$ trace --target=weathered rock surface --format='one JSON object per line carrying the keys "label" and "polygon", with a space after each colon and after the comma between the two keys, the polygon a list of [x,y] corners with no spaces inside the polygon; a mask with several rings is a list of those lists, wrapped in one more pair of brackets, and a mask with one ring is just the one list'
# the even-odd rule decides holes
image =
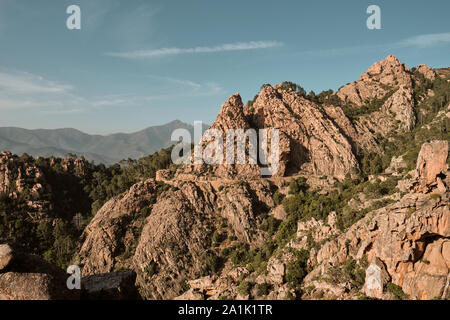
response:
{"label": "weathered rock surface", "polygon": [[335,124],[319,106],[301,96],[293,90],[279,86],[265,86],[259,94],[252,107],[254,111],[245,110],[252,124],[258,128],[272,128],[280,130],[286,138],[287,142],[280,149],[280,156],[286,170],[281,175],[293,170],[303,169],[317,175],[328,175],[343,178],[351,169],[359,166],[348,140],[341,132],[340,128]]}
{"label": "weathered rock surface", "polygon": [[426,192],[430,191],[434,186],[438,186],[441,192],[446,190],[444,186],[443,187],[442,176],[448,169],[447,160],[448,152],[449,150],[448,141],[432,141],[432,142],[424,144],[421,149],[417,161],[417,168],[416,166],[418,182],[415,187],[417,191]]}
{"label": "weathered rock surface", "polygon": [[367,71],[362,74],[358,80],[346,85],[339,90],[337,94],[345,103],[352,103],[358,106],[362,106],[365,102],[374,98],[382,99],[393,87],[412,87],[412,81],[410,73],[410,69],[400,62],[397,57],[393,55],[389,55],[387,58],[379,62],[374,63]]}
{"label": "weathered rock surface", "polygon": [[13,258],[13,250],[9,245],[5,244],[1,244],[0,247],[0,272],[8,267],[11,262]]}
{"label": "weathered rock surface", "polygon": [[[97,214],[86,229],[83,236],[84,242],[81,249],[80,258],[83,269],[82,276],[111,272],[121,267],[133,268],[137,274],[137,282],[144,298],[171,298],[176,296],[182,288],[185,279],[194,279],[209,272],[204,262],[217,254],[211,251],[211,235],[221,222],[220,217],[231,227],[235,235],[243,242],[256,243],[262,238],[257,230],[258,215],[272,207],[271,186],[267,181],[235,182],[229,183],[217,190],[208,182],[198,182],[176,181],[157,197],[158,185],[153,179],[132,186],[128,192],[109,201]],[[132,247],[127,241],[127,230],[133,224],[140,227],[139,231],[129,238],[134,240]],[[130,252],[125,259],[124,252]]]}
{"label": "weathered rock surface", "polygon": [[[364,290],[367,295],[378,298],[383,298],[384,286],[389,279],[395,284],[401,287],[405,293],[412,299],[428,299],[439,298],[448,299],[449,254],[447,249],[450,233],[450,224],[449,191],[448,186],[444,185],[445,191],[438,198],[422,193],[408,193],[401,200],[386,207],[372,212],[352,226],[344,233],[333,240],[326,242],[312,259],[314,269],[305,279],[305,286],[313,282],[317,276],[326,274],[330,267],[338,266],[348,259],[360,260],[365,254],[372,264],[366,272],[366,281]],[[429,144],[424,144],[419,158],[417,168],[419,179],[427,187],[427,182],[434,181],[446,166],[448,150],[446,141],[436,141]],[[427,181],[427,172],[422,165],[425,161],[430,168],[430,179]],[[306,232],[299,230],[301,236]],[[450,173],[446,170],[445,175]]]}
{"label": "weathered rock surface", "polygon": [[424,64],[421,64],[416,67],[416,71],[417,71],[423,75],[426,78],[432,81],[433,81],[436,79],[437,75],[437,73],[430,67]]}
{"label": "weathered rock surface", "polygon": [[82,236],[84,241],[80,251],[80,263],[83,267],[82,272],[83,276],[99,273],[107,273],[113,271],[117,265],[121,267],[121,263],[126,263],[127,256],[123,256],[125,252],[131,258],[145,219],[150,212],[151,205],[155,202],[156,198],[157,185],[155,181],[150,179],[135,185],[127,192],[108,201],[97,213],[86,228]]}
{"label": "weathered rock surface", "polygon": [[218,223],[218,217],[222,217],[232,228],[237,236],[241,241],[251,243],[258,241],[259,237],[256,231],[257,215],[264,211],[261,207],[273,205],[268,184],[257,182],[250,184],[232,184],[217,192],[212,187],[210,183],[199,183],[185,182],[178,185],[178,189],[171,190],[163,194],[154,206],[143,230],[136,251],[134,260],[142,295],[147,298],[172,298],[178,295],[182,287],[183,279],[195,279],[208,273],[208,267],[204,262],[213,258],[217,254],[211,248],[211,236]]}
{"label": "weathered rock surface", "polygon": [[135,271],[125,270],[123,271],[115,272],[104,274],[97,274],[85,277],[82,280],[82,299],[95,300],[136,300],[141,298],[135,285],[136,277]]}
{"label": "weathered rock surface", "polygon": [[67,275],[64,271],[48,263],[38,256],[14,251],[6,245],[1,245],[5,254],[3,257],[10,256],[8,265],[0,271],[0,300],[46,300],[77,299],[77,293],[69,290],[66,285]]}
{"label": "weathered rock surface", "polygon": [[336,93],[345,103],[355,106],[352,108],[358,108],[368,104],[376,100],[383,102],[382,107],[368,115],[363,115],[356,121],[357,125],[367,129],[372,132],[385,136],[390,132],[395,130],[402,131],[409,131],[414,128],[416,119],[415,118],[413,92],[413,77],[410,69],[400,62],[397,57],[391,55],[379,62],[374,63],[358,80],[343,87]]}
{"label": "weathered rock surface", "polygon": [[17,158],[7,151],[0,152],[0,193],[3,193],[11,197],[17,197],[17,195],[23,193],[26,185],[26,181],[37,181],[33,188],[42,189],[45,184],[43,172],[37,167],[26,162],[24,163],[19,163],[14,159]]}

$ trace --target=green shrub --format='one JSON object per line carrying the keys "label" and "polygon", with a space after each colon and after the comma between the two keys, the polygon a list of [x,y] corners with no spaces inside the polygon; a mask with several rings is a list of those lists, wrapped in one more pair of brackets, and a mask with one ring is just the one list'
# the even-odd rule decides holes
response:
{"label": "green shrub", "polygon": [[386,289],[394,295],[396,299],[403,300],[408,298],[409,297],[405,294],[400,286],[396,285],[391,282],[390,282],[386,284]]}
{"label": "green shrub", "polygon": [[275,205],[277,205],[281,204],[284,198],[284,195],[278,191],[276,191],[273,196],[273,200]]}
{"label": "green shrub", "polygon": [[153,261],[151,261],[144,270],[145,273],[150,277],[157,273],[157,264]]}
{"label": "green shrub", "polygon": [[264,283],[258,284],[256,286],[256,292],[257,296],[261,297],[264,296],[268,295],[272,289],[272,286],[269,284],[265,282]]}
{"label": "green shrub", "polygon": [[204,261],[204,269],[205,273],[210,274],[215,274],[219,272],[223,266],[223,260],[218,255],[211,251],[204,253],[201,258],[202,261]]}
{"label": "green shrub", "polygon": [[265,217],[261,223],[260,228],[260,229],[267,232],[270,235],[268,236],[272,236],[278,229],[280,222],[272,216],[268,215],[266,218]]}
{"label": "green shrub", "polygon": [[250,282],[246,281],[242,281],[239,285],[237,291],[243,296],[245,296],[249,294],[252,287],[252,284]]}
{"label": "green shrub", "polygon": [[295,260],[288,263],[286,273],[286,281],[291,283],[295,285],[300,285],[307,273],[307,262],[309,258],[309,252],[305,250],[301,250],[296,252],[296,256]]}
{"label": "green shrub", "polygon": [[441,195],[436,193],[434,193],[430,195],[431,199],[435,200],[439,200],[441,199]]}

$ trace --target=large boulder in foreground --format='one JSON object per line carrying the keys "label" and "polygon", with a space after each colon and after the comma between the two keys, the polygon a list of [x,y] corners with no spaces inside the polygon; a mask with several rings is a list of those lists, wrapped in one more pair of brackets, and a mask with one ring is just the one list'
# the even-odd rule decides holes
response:
{"label": "large boulder in foreground", "polygon": [[70,291],[67,287],[66,283],[68,275],[61,269],[47,262],[38,256],[15,251],[8,245],[0,245],[0,263],[2,266],[0,269],[0,300],[59,300],[76,299],[77,295],[74,291]]}
{"label": "large boulder in foreground", "polygon": [[13,251],[11,247],[7,244],[1,244],[0,247],[0,272],[4,269],[8,267],[11,262],[13,257],[12,253]]}

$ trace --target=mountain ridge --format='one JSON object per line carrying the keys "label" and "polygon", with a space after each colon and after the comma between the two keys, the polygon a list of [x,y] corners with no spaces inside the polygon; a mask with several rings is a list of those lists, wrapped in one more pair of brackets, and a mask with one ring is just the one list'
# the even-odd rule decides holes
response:
{"label": "mountain ridge", "polygon": [[33,156],[40,156],[47,157],[52,156],[63,157],[69,153],[84,157],[88,160],[97,163],[112,164],[128,158],[135,159],[154,153],[173,144],[170,140],[170,136],[173,130],[180,128],[184,128],[193,134],[193,126],[185,123],[179,120],[175,120],[162,125],[152,126],[146,128],[132,133],[114,133],[106,135],[92,134],[88,134],[73,128],[45,129],[26,129],[18,127],[0,127],[0,150],[4,151],[8,150],[15,154],[19,154],[27,153]]}

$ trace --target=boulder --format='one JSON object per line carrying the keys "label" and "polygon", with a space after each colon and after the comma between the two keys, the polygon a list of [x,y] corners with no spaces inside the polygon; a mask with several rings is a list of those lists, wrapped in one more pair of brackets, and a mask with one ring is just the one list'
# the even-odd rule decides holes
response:
{"label": "boulder", "polygon": [[1,244],[0,247],[0,272],[2,272],[2,270],[6,269],[11,262],[13,258],[13,251],[11,247],[7,244]]}
{"label": "boulder", "polygon": [[61,269],[47,262],[38,256],[16,251],[7,245],[0,245],[0,263],[5,266],[0,272],[8,271],[0,274],[0,300],[56,300],[78,299],[77,292],[71,291],[67,288],[66,283],[68,275]]}
{"label": "boulder", "polygon": [[447,171],[448,167],[447,163],[448,151],[448,141],[436,141],[438,140],[423,144],[418,157],[416,169],[417,171],[417,182],[415,185],[415,191],[427,193],[431,191],[436,186],[442,183],[441,179],[439,176]]}
{"label": "boulder", "polygon": [[0,300],[40,300],[65,299],[66,295],[61,291],[58,285],[55,286],[54,279],[52,276],[42,273],[27,273],[7,272],[9,273],[0,274]]}
{"label": "boulder", "polygon": [[125,270],[123,271],[114,272],[103,274],[97,274],[88,276],[82,279],[82,299],[95,300],[130,300],[141,299],[135,284],[136,279],[136,275],[135,271]]}

